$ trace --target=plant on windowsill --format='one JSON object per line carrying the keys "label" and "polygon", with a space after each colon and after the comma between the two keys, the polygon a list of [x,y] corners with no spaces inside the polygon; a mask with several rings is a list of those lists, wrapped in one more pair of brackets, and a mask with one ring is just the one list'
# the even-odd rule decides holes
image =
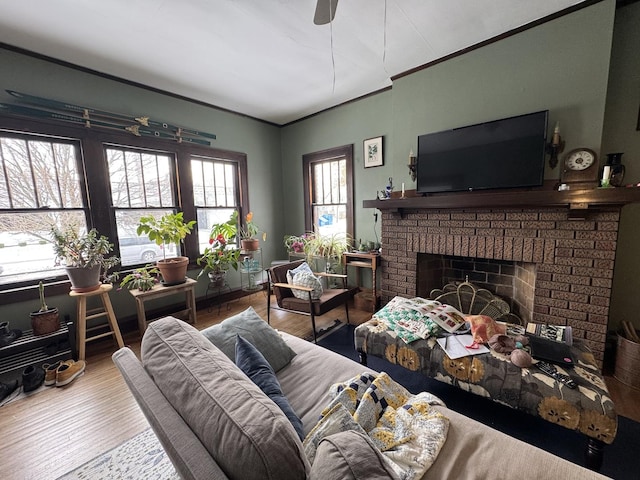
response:
{"label": "plant on windowsill", "polygon": [[306,244],[314,237],[314,233],[305,233],[299,236],[297,235],[284,235],[284,244],[289,254],[301,254],[305,252]]}
{"label": "plant on windowsill", "polygon": [[219,234],[215,237],[209,239],[210,246],[205,248],[203,255],[197,259],[197,264],[203,267],[198,276],[198,278],[206,273],[209,277],[211,283],[215,286],[223,286],[226,280],[226,272],[231,268],[237,271],[240,254],[240,250],[236,248],[230,248],[223,234]]}
{"label": "plant on windowsill", "polygon": [[59,313],[57,308],[51,308],[45,303],[44,284],[41,280],[39,283],[39,288],[40,310],[30,313],[31,325],[34,335],[43,335],[55,332],[60,328]]}
{"label": "plant on windowsill", "polygon": [[351,240],[349,236],[344,234],[334,234],[330,235],[314,235],[305,243],[304,250],[308,263],[317,258],[323,258],[325,261],[325,273],[336,273],[337,266],[341,264],[343,253],[350,251]]}
{"label": "plant on windowsill", "polygon": [[53,226],[50,231],[56,259],[56,265],[63,265],[71,282],[73,291],[80,292],[86,292],[98,289],[108,270],[120,262],[119,258],[109,255],[113,248],[107,237],[98,233],[95,228],[82,235],[79,228],[75,225],[69,225],[63,230]]}
{"label": "plant on windowsill", "polygon": [[154,265],[149,264],[144,267],[137,268],[125,276],[120,283],[120,289],[125,288],[125,287],[130,290],[135,289],[142,291],[150,291],[158,282],[158,276],[160,272]]}
{"label": "plant on windowsill", "polygon": [[[259,249],[259,241],[255,238],[261,230],[253,221],[253,212],[250,212],[246,215],[244,225],[240,225],[238,232],[241,240],[241,246],[243,250],[253,251]],[[262,240],[266,241],[266,232],[262,231]],[[237,211],[234,212],[237,220]]]}
{"label": "plant on windowsill", "polygon": [[183,212],[165,214],[159,220],[151,215],[141,217],[137,229],[138,236],[146,234],[150,241],[163,246],[163,259],[156,262],[156,266],[160,271],[165,285],[174,285],[186,282],[186,274],[189,261],[188,257],[181,256],[167,259],[166,254],[168,245],[182,243],[185,237],[190,234],[197,221],[185,222],[183,218]]}

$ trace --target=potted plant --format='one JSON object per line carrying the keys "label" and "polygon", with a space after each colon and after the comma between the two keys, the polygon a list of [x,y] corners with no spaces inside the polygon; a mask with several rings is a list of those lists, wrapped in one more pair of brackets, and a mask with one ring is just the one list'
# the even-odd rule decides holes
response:
{"label": "potted plant", "polygon": [[198,276],[198,278],[206,273],[214,286],[223,286],[226,280],[226,273],[230,267],[237,271],[240,254],[240,250],[236,248],[230,248],[226,239],[223,234],[219,234],[215,237],[210,237],[210,246],[206,247],[202,256],[197,259],[197,264],[203,267]]}
{"label": "potted plant", "polygon": [[182,212],[165,214],[159,220],[152,216],[141,216],[137,230],[138,235],[146,234],[149,239],[159,245],[163,245],[163,259],[156,262],[156,265],[162,276],[165,285],[174,285],[186,282],[186,275],[189,259],[183,256],[166,259],[166,251],[168,245],[181,243],[188,234],[190,234],[196,223],[195,219],[188,222],[184,221]]}
{"label": "potted plant", "polygon": [[39,286],[40,310],[30,313],[31,325],[34,335],[43,335],[55,332],[60,328],[59,313],[57,308],[49,308],[45,302],[44,287],[44,283],[40,280]]}
{"label": "potted plant", "polygon": [[158,278],[159,270],[153,265],[148,264],[144,267],[137,268],[125,276],[120,283],[120,289],[125,287],[130,290],[135,289],[142,291],[150,291],[158,282]]}
{"label": "potted plant", "polygon": [[212,239],[214,240],[220,235],[222,235],[227,243],[233,241],[234,243],[238,233],[238,214],[237,210],[234,210],[227,221],[219,223],[212,225],[209,238],[210,240],[210,244],[213,244]]}
{"label": "potted plant", "polygon": [[51,235],[56,257],[56,264],[62,264],[65,269],[71,283],[73,292],[88,292],[100,288],[101,278],[106,272],[121,261],[116,257],[108,254],[114,249],[107,237],[99,234],[95,228],[85,234],[81,234],[79,228],[73,224],[62,230],[55,226],[51,228]]}
{"label": "potted plant", "polygon": [[343,253],[350,251],[351,240],[346,234],[333,234],[331,235],[314,235],[306,241],[304,248],[304,252],[307,257],[308,262],[316,258],[323,258],[325,261],[325,271],[328,273],[335,273],[336,265],[341,264]]}
{"label": "potted plant", "polygon": [[314,233],[305,233],[299,236],[297,235],[285,235],[284,240],[284,244],[289,254],[301,254],[305,252],[305,248],[307,243],[314,237]]}
{"label": "potted plant", "polygon": [[[242,250],[253,251],[259,249],[259,240],[255,238],[260,231],[259,227],[253,222],[253,213],[249,212],[246,216],[244,225],[240,225],[239,232]],[[262,237],[263,241],[266,240],[266,232],[262,232]]]}

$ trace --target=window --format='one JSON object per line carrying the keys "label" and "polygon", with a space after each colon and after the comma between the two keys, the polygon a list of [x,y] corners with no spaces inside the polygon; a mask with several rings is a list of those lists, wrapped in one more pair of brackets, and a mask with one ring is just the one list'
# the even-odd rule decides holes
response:
{"label": "window", "polygon": [[201,156],[191,156],[191,169],[193,182],[194,202],[197,220],[199,253],[203,253],[205,248],[209,245],[209,233],[213,224],[225,222],[229,219],[234,210],[239,209],[240,205],[239,166],[236,162]]}
{"label": "window", "polygon": [[0,115],[0,292],[12,292],[0,295],[0,304],[31,300],[37,297],[37,289],[31,288],[41,279],[48,280],[47,296],[68,293],[65,270],[55,265],[49,226],[76,224],[82,232],[94,227],[114,244],[115,255],[121,257],[123,270],[153,262],[165,256],[186,255],[193,264],[202,248],[197,234],[189,235],[179,249],[172,246],[166,250],[137,235],[136,230],[141,216],[151,214],[157,218],[166,213],[182,211],[186,221],[197,219],[201,241],[205,243],[212,223],[227,219],[235,208],[241,215],[248,210],[247,155],[189,143],[179,143],[170,140],[140,137],[124,132],[80,127],[59,122]]}
{"label": "window", "polygon": [[79,229],[87,231],[87,210],[86,191],[78,141],[0,131],[0,284],[15,283],[61,274],[62,270],[55,263],[55,256],[50,240],[50,230],[52,226],[76,225]]}
{"label": "window", "polygon": [[349,145],[303,156],[304,174],[304,189],[306,202],[305,209],[305,227],[307,231],[313,231],[323,236],[339,234],[353,237],[352,172],[353,147]]}
{"label": "window", "polygon": [[140,217],[151,215],[158,218],[167,213],[176,211],[174,172],[175,159],[173,155],[163,152],[133,149],[128,147],[106,146],[105,153],[108,167],[112,201],[115,214],[117,236],[122,267],[152,262],[159,258],[171,258],[177,255],[179,246],[159,246],[152,242],[145,236],[139,237],[136,232]]}

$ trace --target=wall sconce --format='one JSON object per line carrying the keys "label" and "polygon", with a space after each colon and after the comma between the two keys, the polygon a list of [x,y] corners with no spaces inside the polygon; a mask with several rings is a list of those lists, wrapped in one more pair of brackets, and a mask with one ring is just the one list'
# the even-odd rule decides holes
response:
{"label": "wall sconce", "polygon": [[562,153],[564,149],[565,143],[562,139],[560,135],[559,128],[559,122],[557,122],[554,131],[551,142],[546,145],[546,151],[550,156],[549,165],[552,169],[556,167],[558,163],[558,154]]}
{"label": "wall sconce", "polygon": [[417,163],[417,159],[413,152],[413,150],[410,150],[408,167],[410,172],[410,174],[412,181],[416,181],[417,173],[416,174]]}

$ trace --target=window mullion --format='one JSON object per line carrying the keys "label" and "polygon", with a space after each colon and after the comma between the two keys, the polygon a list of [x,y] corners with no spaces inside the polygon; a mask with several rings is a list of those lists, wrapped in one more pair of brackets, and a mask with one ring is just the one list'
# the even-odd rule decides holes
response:
{"label": "window mullion", "polygon": [[[142,153],[138,152],[139,166],[139,171],[141,186],[140,185],[141,190],[141,194],[143,202],[143,206],[148,207],[148,203],[147,199],[145,179],[144,170],[144,165],[143,160]],[[157,169],[157,163],[156,165],[156,171]]]}
{"label": "window mullion", "polygon": [[200,165],[202,184],[202,192],[203,206],[206,206],[207,202],[206,200],[207,198],[207,188],[205,180],[205,162],[203,161],[199,161]]}
{"label": "window mullion", "polygon": [[0,138],[0,159],[2,163],[2,167],[4,175],[5,184],[7,192],[9,206],[10,210],[14,208],[12,194],[8,176],[8,172],[4,156],[4,152],[2,147],[3,139]]}
{"label": "window mullion", "polygon": [[60,207],[64,207],[65,203],[63,200],[62,192],[60,184],[59,170],[58,167],[58,159],[54,148],[53,143],[49,143],[51,151],[54,166],[54,170],[58,195]]}
{"label": "window mullion", "polygon": [[129,180],[129,174],[128,163],[126,160],[126,155],[124,150],[121,150],[124,170],[125,176],[124,175],[127,195],[127,199],[128,207],[130,208],[132,207],[131,198],[131,192]]}
{"label": "window mullion", "polygon": [[26,147],[27,159],[29,164],[29,168],[31,175],[31,185],[36,208],[40,208],[40,202],[35,188],[36,184],[35,172],[33,166],[30,143],[32,142],[26,141]]}

